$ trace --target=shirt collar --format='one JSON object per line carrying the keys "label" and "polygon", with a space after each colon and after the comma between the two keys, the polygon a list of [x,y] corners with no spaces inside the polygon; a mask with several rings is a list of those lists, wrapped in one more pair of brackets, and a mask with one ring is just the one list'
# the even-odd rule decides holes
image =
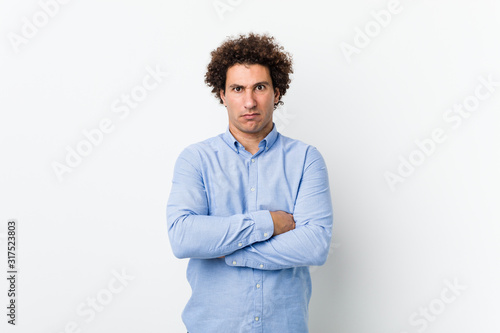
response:
{"label": "shirt collar", "polygon": [[[269,150],[271,146],[275,143],[278,137],[278,132],[275,124],[273,121],[273,127],[270,133],[259,143],[259,147],[263,147],[265,150]],[[239,150],[243,147],[234,137],[230,131],[228,126],[225,133],[222,134],[222,139],[227,143],[229,147],[237,153],[239,153]]]}

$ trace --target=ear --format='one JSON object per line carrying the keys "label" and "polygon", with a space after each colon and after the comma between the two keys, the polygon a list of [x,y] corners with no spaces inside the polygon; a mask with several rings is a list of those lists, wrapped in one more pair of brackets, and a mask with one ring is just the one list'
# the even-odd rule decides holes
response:
{"label": "ear", "polygon": [[225,94],[223,89],[220,89],[220,97],[222,100],[224,105],[226,106]]}
{"label": "ear", "polygon": [[278,88],[275,88],[275,93],[274,104],[278,103],[280,95],[280,92]]}

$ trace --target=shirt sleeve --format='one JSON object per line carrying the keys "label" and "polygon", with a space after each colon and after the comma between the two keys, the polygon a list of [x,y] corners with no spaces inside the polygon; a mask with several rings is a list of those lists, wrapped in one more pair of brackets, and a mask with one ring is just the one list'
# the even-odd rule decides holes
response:
{"label": "shirt sleeve", "polygon": [[327,169],[324,160],[318,150],[311,146],[307,153],[303,174],[293,212],[288,212],[293,214],[296,225],[295,229],[273,237],[263,242],[252,244],[225,257],[226,264],[233,266],[251,267],[256,269],[275,270],[300,266],[321,265],[326,261],[330,247],[331,233],[333,222],[333,214]]}
{"label": "shirt sleeve", "polygon": [[246,214],[238,214],[230,216],[209,216],[208,201],[203,180],[200,156],[187,147],[179,156],[175,164],[171,190],[167,205],[167,223],[170,242],[174,255],[179,258],[195,258],[206,259],[215,258],[226,255],[251,244],[269,239],[274,231],[274,225],[269,210],[263,210],[257,211]]}

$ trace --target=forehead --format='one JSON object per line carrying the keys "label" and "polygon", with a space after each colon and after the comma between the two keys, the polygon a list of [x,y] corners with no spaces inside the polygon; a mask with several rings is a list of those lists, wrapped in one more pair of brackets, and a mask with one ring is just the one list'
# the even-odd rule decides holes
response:
{"label": "forehead", "polygon": [[268,67],[258,64],[236,64],[228,68],[226,75],[226,85],[236,84],[244,86],[266,81],[271,83],[270,71]]}

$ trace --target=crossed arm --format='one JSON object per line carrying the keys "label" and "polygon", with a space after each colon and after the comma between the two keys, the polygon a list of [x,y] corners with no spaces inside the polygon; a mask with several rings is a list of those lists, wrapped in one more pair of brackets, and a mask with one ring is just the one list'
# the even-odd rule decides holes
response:
{"label": "crossed arm", "polygon": [[282,211],[274,211],[262,210],[245,214],[237,214],[225,217],[208,215],[208,204],[200,169],[193,154],[187,150],[183,151],[176,162],[171,192],[167,208],[167,219],[169,236],[174,255],[180,258],[194,258],[207,259],[223,257],[228,265],[272,270],[299,266],[320,265],[325,262],[328,254],[333,219],[329,186],[326,166],[321,155],[316,149],[311,147],[308,152],[293,214]]}

